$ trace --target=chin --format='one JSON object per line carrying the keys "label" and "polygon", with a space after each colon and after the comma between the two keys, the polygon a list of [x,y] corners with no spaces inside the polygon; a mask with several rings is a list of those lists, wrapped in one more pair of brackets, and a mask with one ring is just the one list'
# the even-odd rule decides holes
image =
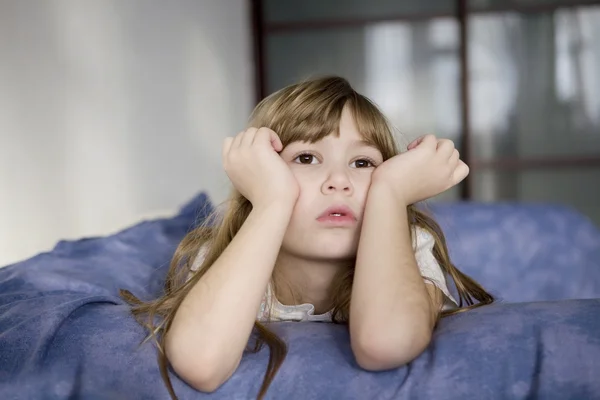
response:
{"label": "chin", "polygon": [[351,260],[355,259],[357,251],[357,245],[354,241],[339,237],[328,240],[324,237],[319,241],[317,237],[312,243],[307,243],[305,247],[302,249],[305,254],[312,258],[335,261],[347,260]]}
{"label": "chin", "polygon": [[318,249],[320,250],[315,251],[311,254],[315,259],[326,260],[330,260],[333,262],[337,262],[345,260],[350,261],[355,259],[356,255],[356,251],[353,251],[345,249],[330,249],[324,250]]}
{"label": "chin", "polygon": [[351,229],[328,229],[330,230],[313,231],[309,234],[305,233],[301,234],[293,230],[287,232],[283,242],[283,247],[286,251],[298,257],[307,259],[339,261],[344,260],[354,260],[356,256],[358,247],[359,237],[356,230]]}

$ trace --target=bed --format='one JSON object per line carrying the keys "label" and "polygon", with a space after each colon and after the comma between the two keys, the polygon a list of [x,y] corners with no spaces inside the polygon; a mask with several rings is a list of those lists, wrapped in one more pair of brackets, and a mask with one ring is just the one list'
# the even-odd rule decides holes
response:
{"label": "bed", "polygon": [[[280,323],[271,325],[289,344],[289,354],[268,393],[267,399],[535,399],[600,399],[600,232],[590,221],[571,209],[552,205],[458,203],[433,205],[431,209],[445,230],[454,262],[465,272],[477,279],[501,300],[497,304],[442,319],[427,350],[411,364],[391,371],[372,373],[359,369],[352,356],[346,327],[324,323]],[[156,348],[150,343],[139,346],[146,333],[131,317],[117,290],[124,287],[142,298],[151,298],[160,293],[169,261],[178,241],[207,215],[212,206],[206,194],[200,193],[171,218],[145,221],[111,236],[59,242],[51,251],[0,269],[0,399],[169,399],[169,395],[161,379],[156,360]],[[172,373],[173,386],[180,399],[255,399],[267,364],[267,347],[258,353],[246,355],[234,376],[214,394],[196,392]]]}

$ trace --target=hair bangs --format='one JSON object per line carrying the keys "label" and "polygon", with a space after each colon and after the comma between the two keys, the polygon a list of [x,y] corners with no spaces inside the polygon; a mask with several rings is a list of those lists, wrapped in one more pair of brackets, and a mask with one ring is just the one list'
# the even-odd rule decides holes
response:
{"label": "hair bangs", "polygon": [[279,135],[284,147],[291,143],[298,141],[312,143],[319,141],[332,134],[339,136],[339,127],[344,107],[347,102],[348,98],[341,98],[337,99],[331,99],[329,105],[324,98],[320,105],[309,101],[305,104],[302,104],[296,108],[289,110],[290,112],[275,125],[276,129],[271,128]]}
{"label": "hair bangs", "polygon": [[387,120],[375,104],[374,104],[365,96],[358,94],[354,99],[348,103],[359,132],[365,141],[377,148],[382,154],[384,161],[398,154],[399,152],[393,137],[391,128]]}
{"label": "hair bangs", "polygon": [[399,153],[391,132],[391,128],[387,120],[377,106],[366,97],[356,92],[346,79],[338,77],[325,77],[320,79],[305,81],[282,89],[270,95],[258,104],[250,120],[250,125],[257,128],[264,127],[271,129],[278,134],[284,147],[291,143],[298,141],[312,143],[316,142],[332,134],[338,136],[340,122],[344,108],[348,106],[356,122],[359,132],[365,141],[379,149],[385,160]]}

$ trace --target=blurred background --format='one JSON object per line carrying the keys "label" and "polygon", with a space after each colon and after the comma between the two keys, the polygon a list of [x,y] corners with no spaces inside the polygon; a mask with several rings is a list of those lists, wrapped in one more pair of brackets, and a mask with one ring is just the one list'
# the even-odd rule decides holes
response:
{"label": "blurred background", "polygon": [[206,190],[216,204],[224,199],[230,187],[221,166],[221,140],[240,131],[253,107],[261,98],[286,85],[308,77],[329,74],[340,74],[381,107],[397,129],[403,144],[428,132],[454,140],[473,172],[463,184],[440,196],[435,201],[508,201],[558,203],[573,207],[600,225],[600,1],[508,0],[252,0],[0,0],[0,266],[51,249],[58,240],[109,234],[149,217],[168,216],[200,190]]}

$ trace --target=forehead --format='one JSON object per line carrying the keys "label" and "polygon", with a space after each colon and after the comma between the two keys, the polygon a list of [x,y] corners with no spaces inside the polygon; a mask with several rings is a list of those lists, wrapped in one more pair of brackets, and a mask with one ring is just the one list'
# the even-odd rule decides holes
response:
{"label": "forehead", "polygon": [[376,153],[381,154],[380,150],[374,143],[363,136],[356,130],[344,129],[340,126],[339,132],[334,132],[317,140],[311,141],[306,141],[300,140],[289,143],[285,148],[288,149],[297,150],[307,143],[324,151],[340,151],[344,152],[348,150],[361,150],[371,149],[371,154],[376,157]]}
{"label": "forehead", "polygon": [[284,148],[295,143],[329,143],[332,139],[336,145],[344,145],[344,142],[354,142],[361,145],[367,145],[377,150],[386,159],[396,154],[394,142],[386,120],[368,101],[359,98],[348,101],[343,104],[328,104],[317,109],[313,107],[299,107],[288,113],[280,112],[276,118],[266,125],[278,133]]}
{"label": "forehead", "polygon": [[342,145],[346,144],[355,147],[366,147],[364,146],[372,147],[379,150],[372,140],[361,132],[357,124],[357,122],[351,110],[347,106],[343,111],[339,122],[339,126],[337,130],[333,131],[322,139],[322,141],[331,141],[338,145]]}
{"label": "forehead", "polygon": [[364,136],[360,133],[354,116],[351,110],[347,107],[345,107],[342,112],[342,114],[339,123],[339,135],[341,139],[342,137],[356,140],[360,139],[364,139]]}
{"label": "forehead", "polygon": [[299,138],[288,143],[285,147],[289,146],[293,148],[302,143],[323,144],[329,147],[340,149],[342,147],[355,148],[369,147],[380,153],[380,150],[373,140],[368,136],[361,133],[352,111],[347,107],[345,107],[335,128],[327,132],[322,131],[321,135],[315,137],[316,135],[311,137]]}
{"label": "forehead", "polygon": [[321,135],[321,137],[308,139],[309,142],[315,142],[338,139],[342,141],[355,142],[361,142],[365,144],[372,144],[372,142],[368,136],[361,132],[352,110],[348,107],[345,107],[342,112],[340,117],[334,129]]}

